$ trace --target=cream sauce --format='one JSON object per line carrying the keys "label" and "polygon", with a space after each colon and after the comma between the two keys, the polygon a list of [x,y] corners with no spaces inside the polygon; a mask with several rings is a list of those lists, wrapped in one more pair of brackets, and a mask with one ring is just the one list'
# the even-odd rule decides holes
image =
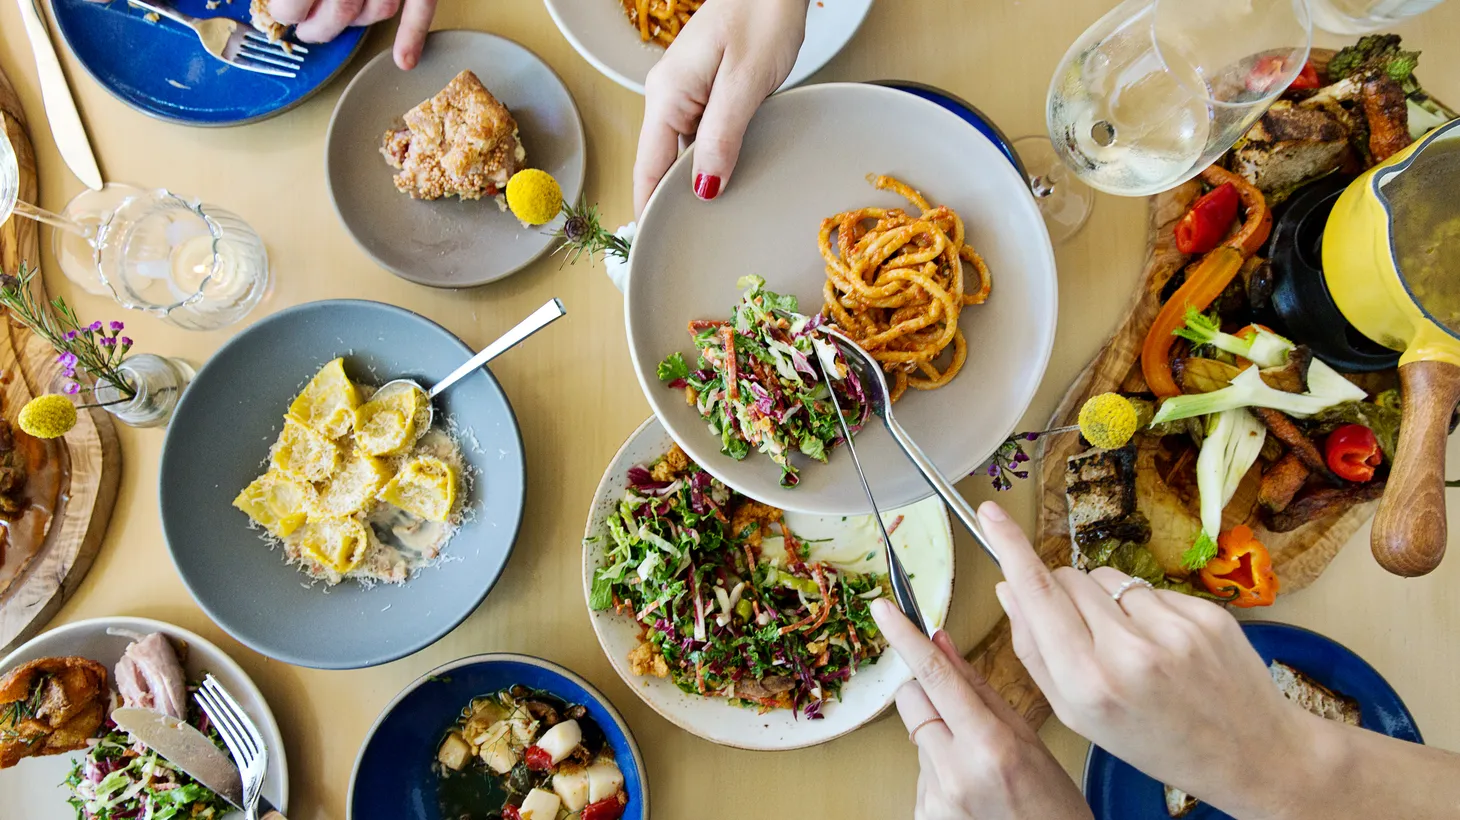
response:
{"label": "cream sauce", "polygon": [[[910,578],[914,593],[922,605],[942,599],[952,573],[952,551],[946,515],[941,502],[935,497],[901,509],[884,512],[882,518],[894,547]],[[829,516],[787,512],[783,518],[793,534],[808,545],[811,561],[822,561],[851,572],[886,575],[888,569],[880,535],[872,516]],[[765,538],[761,553],[766,560],[778,565],[785,559],[784,540],[778,535]],[[924,611],[938,627],[942,625],[941,613]]]}

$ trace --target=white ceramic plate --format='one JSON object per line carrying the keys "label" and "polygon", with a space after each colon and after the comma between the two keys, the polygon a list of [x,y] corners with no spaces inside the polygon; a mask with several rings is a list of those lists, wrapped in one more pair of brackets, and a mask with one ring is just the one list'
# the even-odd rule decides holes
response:
{"label": "white ceramic plate", "polygon": [[[190,679],[198,679],[210,672],[235,697],[260,730],[269,749],[270,763],[262,794],[283,811],[287,812],[288,771],[283,742],[273,715],[263,697],[244,671],[218,647],[192,632],[161,621],[131,617],[107,617],[76,622],[52,629],[24,644],[0,661],[0,675],[27,661],[43,657],[79,656],[93,660],[107,667],[109,684],[113,683],[114,668],[132,639],[123,635],[110,635],[107,630],[123,630],[144,635],[159,632],[187,646],[185,669]],[[62,755],[24,759],[14,767],[0,771],[0,820],[75,820],[75,811],[66,801],[67,791],[61,786],[82,751]],[[240,811],[227,815],[235,820],[244,817]]]}
{"label": "white ceramic plate", "polygon": [[[717,699],[695,696],[681,691],[669,680],[636,676],[630,671],[627,656],[639,643],[639,625],[629,616],[590,610],[591,620],[600,643],[616,671],[641,699],[666,719],[685,730],[718,744],[754,750],[785,750],[821,744],[852,731],[874,719],[891,704],[897,688],[912,676],[895,652],[888,651],[874,664],[862,668],[843,688],[840,701],[827,705],[820,720],[808,720],[787,709],[764,714]],[[892,510],[883,514],[888,521],[901,514],[933,516],[938,523],[919,544],[910,543],[907,530],[894,531],[892,539],[911,575],[920,606],[931,629],[944,624],[951,601],[953,581],[953,544],[947,514],[940,501],[932,498],[917,505],[932,509]],[[603,564],[605,521],[615,510],[626,489],[626,474],[631,466],[651,464],[674,443],[657,419],[651,417],[632,434],[610,462],[597,488],[586,526],[583,565],[584,600],[590,594],[593,571]],[[857,555],[882,549],[875,535],[862,544],[838,544],[839,551]],[[799,527],[792,518],[793,532]]]}
{"label": "white ceramic plate", "polygon": [[[545,0],[548,11],[565,37],[583,58],[605,75],[626,88],[642,94],[647,74],[663,55],[664,49],[656,44],[642,42],[637,27],[631,23],[618,0]],[[872,0],[812,0],[808,7],[805,37],[798,58],[781,89],[790,88],[800,84],[830,61],[854,36],[871,8]]]}
{"label": "white ceramic plate", "polygon": [[[763,105],[750,125],[735,174],[722,195],[708,203],[691,194],[693,147],[678,159],[649,201],[632,248],[625,311],[629,347],[640,382],[656,415],[690,456],[734,490],[783,509],[820,513],[863,514],[870,511],[850,458],[835,450],[825,466],[795,454],[802,481],[793,490],[780,487],[781,469],[757,451],[740,462],[719,453],[720,442],[679,390],[668,389],[655,375],[659,361],[678,350],[692,365],[698,358],[685,325],[692,319],[726,319],[742,294],[736,280],[749,273],[764,276],[769,290],[798,296],[803,313],[819,311],[826,277],[816,238],[823,218],[862,206],[909,207],[898,194],[874,190],[867,174],[892,174],[962,216],[969,241],[991,268],[992,292],[985,304],[964,308],[959,320],[969,348],[967,364],[949,385],[932,392],[911,391],[894,407],[898,420],[948,478],[956,481],[980,466],[1010,434],[1035,393],[1051,353],[1057,313],[1054,256],[1042,218],[1025,181],[993,142],[957,115],[932,102],[897,89],[861,84],[818,84],[775,95]],[[884,428],[873,422],[855,439],[874,494],[883,509],[909,505],[933,493]]]}

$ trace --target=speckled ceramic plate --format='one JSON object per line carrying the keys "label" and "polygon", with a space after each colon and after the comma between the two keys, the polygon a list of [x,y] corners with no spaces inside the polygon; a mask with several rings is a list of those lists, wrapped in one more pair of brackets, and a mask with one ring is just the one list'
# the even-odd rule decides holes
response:
{"label": "speckled ceramic plate", "polygon": [[514,413],[499,384],[485,367],[436,398],[436,418],[450,424],[472,475],[464,501],[464,521],[436,565],[423,568],[403,584],[367,587],[348,579],[333,587],[312,583],[254,530],[231,500],[262,471],[291,400],[325,362],[342,356],[350,378],[378,385],[396,377],[409,377],[429,386],[450,373],[474,353],[466,344],[438,324],[401,308],[373,302],[337,300],[308,303],[278,312],[248,327],[213,355],[185,391],[168,430],[161,462],[159,484],[162,527],[175,566],[193,598],[218,625],[254,650],[286,663],[330,669],[360,668],[392,661],[422,649],[448,633],[476,609],[505,568],[522,519],[526,482],[524,450]]}
{"label": "speckled ceramic plate", "polygon": [[[872,665],[864,666],[843,688],[840,701],[827,705],[821,719],[809,720],[789,710],[761,714],[720,699],[695,696],[681,690],[668,680],[633,675],[626,656],[641,643],[639,626],[632,618],[609,611],[594,611],[589,609],[596,635],[611,663],[629,687],[658,714],[683,729],[718,744],[754,750],[785,750],[821,744],[852,731],[873,720],[889,706],[897,689],[912,676],[896,653],[888,651]],[[593,572],[605,563],[607,517],[615,513],[627,487],[626,474],[631,466],[652,464],[674,443],[658,420],[651,417],[630,436],[610,462],[597,488],[585,530],[583,573],[584,599],[590,598]],[[953,582],[953,541],[946,510],[938,499],[922,501],[939,525],[916,543],[905,533],[891,537],[912,576],[919,604],[931,629],[944,625],[951,602]],[[837,544],[841,551],[854,554],[881,550],[880,537],[871,537],[863,544]],[[889,522],[908,510],[890,510],[883,515]]]}
{"label": "speckled ceramic plate", "polygon": [[325,149],[326,183],[337,214],[357,244],[381,266],[409,281],[437,287],[469,287],[501,279],[526,267],[553,247],[551,227],[525,227],[493,199],[470,201],[447,198],[430,201],[415,200],[393,187],[393,170],[380,153],[383,138],[411,108],[436,94],[463,70],[471,70],[516,119],[526,154],[525,166],[545,170],[557,178],[566,201],[577,202],[583,185],[586,145],[582,122],[568,89],[550,67],[528,49],[508,39],[484,32],[458,30],[432,32],[419,65],[409,72],[397,69],[388,50],[378,55],[362,68],[340,97],[330,122]]}
{"label": "speckled ceramic plate", "polygon": [[[0,662],[0,676],[24,662],[43,657],[81,656],[105,665],[109,676],[132,639],[126,633],[146,635],[158,631],[187,647],[184,666],[189,678],[199,681],[206,672],[215,676],[253,719],[268,746],[271,763],[263,787],[263,795],[282,810],[287,810],[289,787],[288,764],[283,740],[268,703],[241,667],[215,645],[195,633],[167,623],[144,618],[114,616],[80,621],[54,628],[25,643]],[[61,786],[81,752],[25,760],[13,768],[0,770],[0,820],[75,820],[77,811],[66,802],[68,792]],[[240,820],[242,812],[227,814],[228,820]]]}
{"label": "speckled ceramic plate", "polygon": [[[891,174],[961,216],[969,241],[991,269],[992,291],[986,303],[962,309],[959,322],[969,349],[966,366],[948,385],[933,391],[910,391],[895,407],[897,419],[946,476],[955,481],[983,464],[1012,431],[1037,390],[1052,350],[1057,314],[1055,263],[1048,233],[1028,185],[998,145],[957,114],[903,90],[867,84],[817,84],[771,96],[751,122],[734,176],[714,202],[700,201],[692,192],[693,146],[676,161],[646,206],[632,247],[625,308],[628,344],[638,379],[656,415],[691,457],[735,490],[781,509],[859,515],[871,511],[847,454],[833,450],[826,465],[794,453],[802,481],[792,490],[780,486],[781,469],[758,451],[739,461],[720,453],[720,442],[679,390],[669,389],[656,377],[657,364],[676,351],[692,363],[698,358],[686,324],[693,319],[725,319],[740,298],[739,278],[752,273],[763,277],[769,290],[798,297],[803,313],[820,311],[826,274],[817,241],[823,218],[865,206],[908,207],[903,197],[871,187],[867,174]],[[882,426],[872,422],[857,437],[857,448],[878,504],[886,510],[931,497],[933,491]]]}
{"label": "speckled ceramic plate", "polygon": [[[664,48],[656,44],[643,42],[636,26],[629,21],[619,0],[546,0],[547,8],[561,32],[580,55],[603,74],[624,87],[642,95],[646,76],[663,55]],[[872,0],[814,0],[808,4],[805,37],[796,62],[782,88],[796,87],[825,65],[851,41],[870,11]]]}

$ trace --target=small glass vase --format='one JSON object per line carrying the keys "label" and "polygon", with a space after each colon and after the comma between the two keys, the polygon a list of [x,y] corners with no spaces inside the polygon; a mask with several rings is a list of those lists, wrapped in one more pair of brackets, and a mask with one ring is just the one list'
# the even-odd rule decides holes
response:
{"label": "small glass vase", "polygon": [[126,399],[116,387],[104,381],[98,381],[92,394],[92,404],[100,405],[118,421],[129,426],[141,428],[166,426],[172,417],[182,393],[195,374],[194,368],[182,360],[146,353],[129,356],[117,367],[136,392],[132,399]]}

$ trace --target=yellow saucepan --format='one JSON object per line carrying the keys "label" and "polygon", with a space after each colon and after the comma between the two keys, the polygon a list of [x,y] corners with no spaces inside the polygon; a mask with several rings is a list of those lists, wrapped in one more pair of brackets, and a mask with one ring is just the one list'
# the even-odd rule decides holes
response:
{"label": "yellow saucepan", "polygon": [[[1460,150],[1459,118],[1440,127],[1355,180],[1339,198],[1326,224],[1322,252],[1324,276],[1336,305],[1355,328],[1378,343],[1404,352],[1400,360],[1403,412],[1398,449],[1372,530],[1371,546],[1378,563],[1397,575],[1416,576],[1432,571],[1443,557],[1447,539],[1444,488],[1445,446],[1449,423],[1460,395],[1460,336],[1435,320],[1417,298],[1402,274],[1395,250],[1392,205],[1381,192],[1410,172],[1425,152]],[[1444,209],[1460,219],[1460,178],[1428,179],[1418,188],[1413,177],[1407,195],[1426,197],[1425,206]],[[1446,274],[1454,277],[1446,291],[1460,295],[1460,258],[1455,258]]]}

